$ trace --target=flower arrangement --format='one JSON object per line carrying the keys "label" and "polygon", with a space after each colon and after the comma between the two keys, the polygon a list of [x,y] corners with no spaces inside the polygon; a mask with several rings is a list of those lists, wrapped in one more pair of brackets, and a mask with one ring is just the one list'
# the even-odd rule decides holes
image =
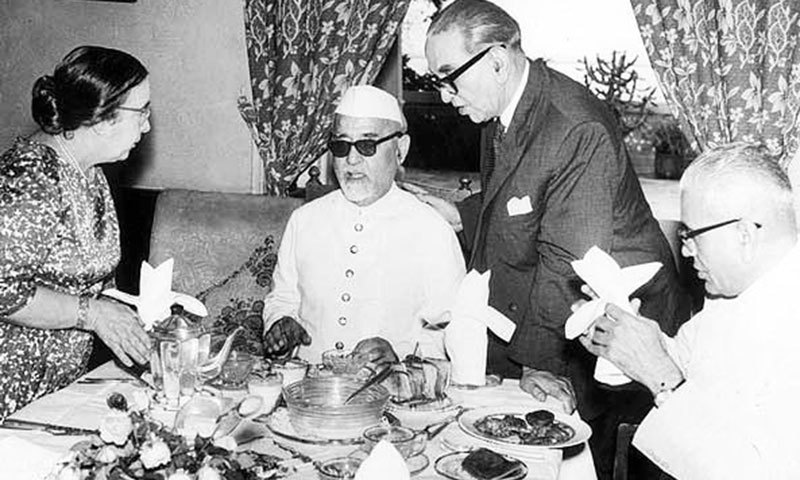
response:
{"label": "flower arrangement", "polygon": [[149,399],[144,391],[134,393],[131,405],[123,394],[113,393],[106,400],[111,410],[100,425],[99,434],[74,445],[67,459],[49,476],[47,480],[81,480],[85,479],[110,480],[149,479],[156,480],[247,480],[280,478],[287,473],[274,456],[250,452],[235,452],[236,443],[231,436],[213,440],[211,432],[196,433],[194,440],[190,440],[149,417]]}

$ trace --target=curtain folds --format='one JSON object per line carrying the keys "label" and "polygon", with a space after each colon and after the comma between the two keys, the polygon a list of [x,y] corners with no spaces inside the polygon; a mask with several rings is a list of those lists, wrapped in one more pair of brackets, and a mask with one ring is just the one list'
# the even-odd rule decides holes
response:
{"label": "curtain folds", "polygon": [[761,141],[787,166],[798,147],[800,104],[800,0],[631,0],[641,35],[649,56],[671,108],[687,131],[692,133],[701,151],[708,147],[732,141]]}
{"label": "curtain folds", "polygon": [[250,130],[263,162],[264,172],[264,190],[268,195],[283,196],[292,180],[323,153],[335,106],[344,90],[351,85],[371,83],[379,72],[396,38],[410,0],[245,0],[245,33],[252,91],[252,102],[243,96],[239,100],[239,110]]}

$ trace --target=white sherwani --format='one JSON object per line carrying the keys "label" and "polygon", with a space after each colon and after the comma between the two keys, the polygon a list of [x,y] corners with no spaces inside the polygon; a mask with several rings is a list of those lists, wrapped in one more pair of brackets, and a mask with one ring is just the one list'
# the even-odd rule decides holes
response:
{"label": "white sherwani", "polygon": [[659,408],[654,408],[639,426],[633,444],[669,473],[679,479],[800,479],[800,303],[800,247],[796,246],[779,265],[764,275],[735,299],[715,301],[683,326],[676,337],[669,341],[670,354],[683,372],[686,382]]}
{"label": "white sherwani", "polygon": [[300,356],[312,362],[320,362],[320,353],[338,346],[346,350],[352,349],[360,339],[377,336],[387,339],[401,358],[413,350],[420,341],[420,352],[429,356],[444,357],[440,332],[423,331],[423,319],[435,323],[449,306],[465,272],[464,260],[456,237],[451,227],[430,207],[394,185],[388,193],[370,206],[360,207],[348,201],[339,189],[298,208],[289,219],[278,254],[278,263],[273,276],[274,288],[265,300],[265,330],[284,315],[298,319],[312,337],[312,345],[300,349]]}

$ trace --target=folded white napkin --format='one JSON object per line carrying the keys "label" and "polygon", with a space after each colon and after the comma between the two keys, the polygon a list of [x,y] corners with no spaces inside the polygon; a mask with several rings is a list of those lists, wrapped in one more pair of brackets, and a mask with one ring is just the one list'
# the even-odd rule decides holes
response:
{"label": "folded white napkin", "polygon": [[488,305],[491,270],[481,274],[472,269],[462,280],[450,311],[451,321],[445,330],[445,348],[451,361],[451,379],[455,384],[484,385],[488,342],[486,328],[490,329],[497,336],[507,342],[511,339],[516,327],[515,323],[494,308]]}
{"label": "folded white napkin", "polygon": [[410,480],[410,474],[406,462],[398,451],[391,443],[386,440],[380,440],[373,448],[370,454],[361,464],[355,475],[354,480]]}
{"label": "folded white napkin", "polygon": [[[597,246],[592,246],[582,258],[571,262],[573,269],[588,286],[598,295],[599,299],[587,302],[567,319],[565,326],[565,334],[568,339],[573,339],[586,332],[597,318],[603,315],[606,303],[612,303],[634,314],[628,298],[638,288],[650,280],[663,265],[659,262],[653,262],[622,268],[612,257]],[[597,381],[611,385],[619,385],[630,382],[630,379],[612,364],[603,358],[598,358],[594,377]]]}
{"label": "folded white napkin", "polygon": [[158,322],[170,315],[170,307],[176,303],[182,305],[186,311],[205,317],[208,313],[206,307],[197,299],[189,295],[172,291],[172,280],[174,260],[170,258],[154,269],[146,260],[142,262],[140,273],[140,282],[139,295],[137,296],[122,292],[116,289],[107,289],[101,293],[136,307],[138,315],[142,319],[146,330],[150,330]]}
{"label": "folded white napkin", "polygon": [[54,471],[58,461],[64,457],[64,451],[57,451],[46,448],[27,440],[13,435],[10,435],[0,439],[0,470],[3,478],[19,480],[41,480]]}

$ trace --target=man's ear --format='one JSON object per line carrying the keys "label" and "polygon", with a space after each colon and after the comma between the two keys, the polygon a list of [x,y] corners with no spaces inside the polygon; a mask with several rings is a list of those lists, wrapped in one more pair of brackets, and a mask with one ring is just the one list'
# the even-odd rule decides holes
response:
{"label": "man's ear", "polygon": [[489,52],[491,59],[491,65],[495,73],[498,83],[505,83],[510,76],[510,60],[507,48],[500,48],[498,47]]}
{"label": "man's ear", "polygon": [[411,141],[410,137],[407,133],[398,139],[397,143],[398,149],[397,148],[398,160],[398,165],[402,165],[405,160],[409,150]]}

